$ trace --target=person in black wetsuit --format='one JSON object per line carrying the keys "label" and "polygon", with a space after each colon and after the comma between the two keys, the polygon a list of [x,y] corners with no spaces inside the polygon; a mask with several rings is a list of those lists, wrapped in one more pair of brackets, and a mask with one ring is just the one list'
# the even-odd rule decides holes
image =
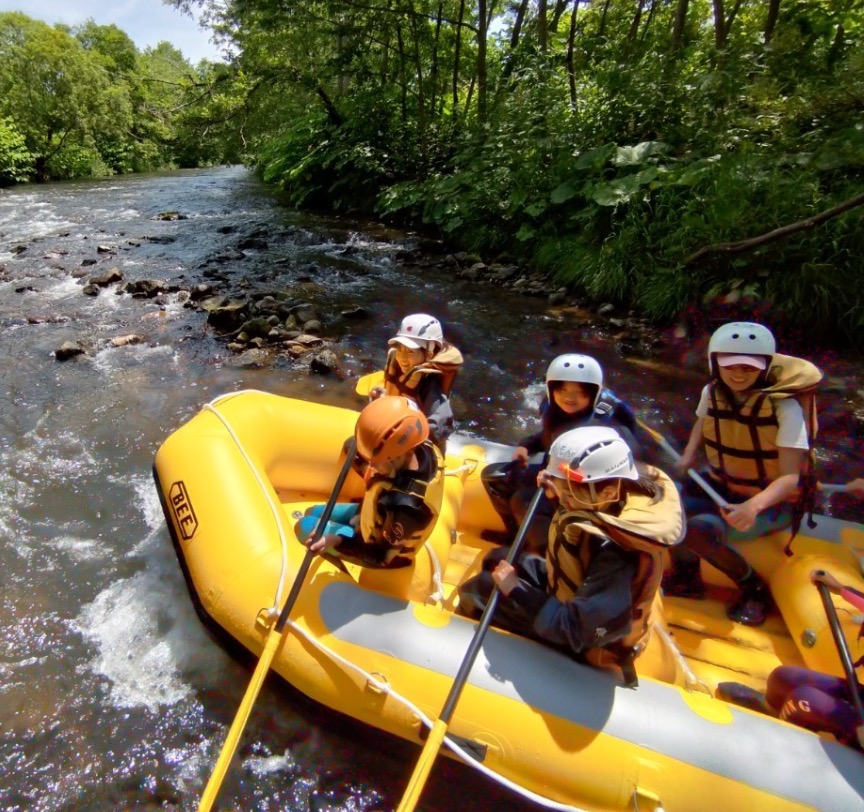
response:
{"label": "person in black wetsuit", "polygon": [[[515,450],[511,462],[491,464],[484,469],[482,481],[496,511],[505,524],[505,532],[487,531],[482,535],[486,539],[505,544],[513,537],[524,516],[535,489],[537,476],[545,464],[545,458],[554,440],[568,430],[587,425],[604,425],[617,429],[635,453],[640,453],[634,437],[638,428],[633,411],[610,391],[603,388],[603,370],[593,357],[581,354],[565,354],[554,358],[546,372],[546,394],[540,406],[541,430],[522,438]],[[553,501],[544,498],[532,523],[526,542],[528,548],[540,552],[545,548],[548,529],[554,509]],[[545,455],[541,463],[529,464],[529,457],[541,452]]]}

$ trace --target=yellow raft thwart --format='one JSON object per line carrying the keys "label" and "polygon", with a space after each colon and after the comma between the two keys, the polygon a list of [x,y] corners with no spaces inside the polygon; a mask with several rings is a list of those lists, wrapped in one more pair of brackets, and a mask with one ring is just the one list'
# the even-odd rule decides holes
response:
{"label": "yellow raft thwart", "polygon": [[[730,679],[763,689],[768,673],[779,664],[797,664],[839,675],[843,674],[819,596],[807,577],[818,566],[863,590],[864,526],[820,516],[814,529],[803,526],[790,558],[783,554],[786,532],[765,537],[743,546],[746,556],[769,581],[779,610],[762,628],[746,628],[725,617],[722,575],[705,572],[716,583],[705,600],[664,599],[648,649],[637,661],[639,689],[624,688],[618,672],[585,666],[545,646],[496,629],[489,631],[449,727],[448,746],[468,762],[543,804],[558,809],[694,812],[726,809],[864,811],[864,756],[830,739],[713,698],[717,682]],[[248,390],[215,400],[169,437],[156,454],[154,472],[166,517],[195,606],[203,617],[257,655],[306,551],[295,535],[295,523],[308,506],[325,502],[338,475],[342,444],[352,433],[358,412]],[[421,727],[435,721],[471,639],[475,623],[454,614],[457,584],[476,573],[489,545],[478,537],[483,528],[502,528],[479,480],[483,464],[510,458],[507,447],[456,437],[449,442],[444,505],[433,535],[410,567],[394,571],[363,569],[349,563],[344,571],[323,558],[316,558],[293,611],[291,627],[272,667],[308,697],[385,731],[419,743]],[[862,653],[851,608],[838,599],[837,607],[854,659]],[[361,498],[364,484],[352,473],[344,486],[341,500]]]}

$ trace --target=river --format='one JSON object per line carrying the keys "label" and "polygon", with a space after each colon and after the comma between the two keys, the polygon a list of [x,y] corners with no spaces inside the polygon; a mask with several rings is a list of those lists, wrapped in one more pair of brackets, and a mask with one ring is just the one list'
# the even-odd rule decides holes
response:
{"label": "river", "polygon": [[[248,387],[358,408],[351,378],[375,368],[402,314],[422,310],[437,314],[467,356],[453,403],[463,431],[511,443],[534,422],[531,413],[548,360],[563,351],[584,351],[599,357],[612,388],[679,445],[685,438],[705,368],[688,343],[662,332],[649,356],[624,357],[621,329],[584,320],[582,313],[426,269],[404,267],[395,260],[415,238],[371,222],[301,215],[283,209],[276,196],[241,168],[231,167],[0,190],[0,366],[4,395],[0,424],[0,571],[0,810],[193,810],[252,672],[208,635],[193,612],[161,513],[150,472],[154,453],[166,435],[218,394]],[[265,683],[221,796],[222,809],[256,810],[387,810],[397,801],[419,751],[306,704],[274,678]],[[324,334],[334,338],[344,363],[339,375],[316,375],[286,356],[265,364],[244,364],[176,292],[144,300],[105,287],[97,297],[83,295],[82,279],[117,266],[127,280],[158,279],[189,285],[201,282],[214,254],[260,228],[297,235],[222,266],[224,273],[303,291],[322,315]],[[857,461],[862,425],[849,412],[864,396],[858,368],[824,352],[819,358],[829,376],[824,403],[822,463],[829,480],[864,474]],[[460,808],[513,810],[534,808],[447,760],[440,760],[420,807],[429,812]],[[61,363],[53,354],[67,340],[86,345],[87,355]],[[830,511],[855,519],[859,507],[837,496]],[[337,314],[360,305],[373,317],[348,323]],[[139,342],[113,346],[111,339],[132,334]],[[155,219],[164,211],[177,211],[184,219]]]}

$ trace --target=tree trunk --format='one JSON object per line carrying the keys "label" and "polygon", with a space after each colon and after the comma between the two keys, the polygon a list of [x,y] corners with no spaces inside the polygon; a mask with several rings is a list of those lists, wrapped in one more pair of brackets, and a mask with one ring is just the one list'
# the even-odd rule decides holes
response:
{"label": "tree trunk", "polygon": [[539,0],[538,4],[537,23],[537,28],[538,46],[541,54],[546,55],[548,51],[547,7],[547,0]]}
{"label": "tree trunk", "polygon": [[460,1],[456,33],[456,40],[454,46],[454,56],[452,82],[452,105],[454,120],[458,113],[459,105],[458,90],[459,86],[462,26],[465,12],[465,0]]}
{"label": "tree trunk", "polygon": [[641,21],[645,0],[638,0],[637,8],[631,22],[631,24],[626,38],[628,42],[634,42],[637,38]]}
{"label": "tree trunk", "polygon": [[570,105],[573,112],[578,114],[578,101],[576,83],[575,56],[575,43],[577,16],[580,0],[574,0],[574,3],[570,18],[570,25],[568,34],[567,55],[566,59],[567,63],[568,77],[570,93]]}
{"label": "tree trunk", "polygon": [[487,0],[478,0],[478,22],[476,76],[477,102],[478,118],[481,124],[487,120],[487,57],[488,7]]}
{"label": "tree trunk", "polygon": [[673,21],[673,27],[670,44],[674,51],[680,51],[684,43],[684,33],[686,26],[687,17],[689,5],[689,0],[678,0],[675,11]]}
{"label": "tree trunk", "polygon": [[756,237],[738,241],[712,245],[700,249],[683,260],[683,265],[691,265],[709,254],[739,254],[769,244],[796,233],[812,229],[824,222],[857,207],[864,205],[864,193],[847,200],[819,214],[786,226],[781,227]]}
{"label": "tree trunk", "polygon": [[766,18],[763,34],[763,40],[766,45],[771,41],[779,15],[781,0],[769,0],[768,12]]}
{"label": "tree trunk", "polygon": [[725,12],[724,0],[712,0],[713,12],[715,31],[715,46],[717,50],[721,50],[725,47],[726,41]]}
{"label": "tree trunk", "polygon": [[602,37],[605,36],[606,24],[609,9],[611,0],[605,0],[602,13],[600,22],[598,28],[598,36]]}

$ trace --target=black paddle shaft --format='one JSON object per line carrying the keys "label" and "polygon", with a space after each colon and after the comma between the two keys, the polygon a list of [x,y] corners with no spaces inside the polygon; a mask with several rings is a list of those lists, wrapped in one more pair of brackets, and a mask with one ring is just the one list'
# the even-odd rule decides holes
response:
{"label": "black paddle shaft", "polygon": [[[452,685],[439,717],[445,724],[449,724],[463,689],[480,649],[496,608],[500,593],[497,584],[488,601],[470,644],[463,659]],[[518,532],[509,550],[506,560],[511,565],[521,550],[526,533],[544,493],[544,488],[540,487],[534,494]]]}
{"label": "black paddle shaft", "polygon": [[864,726],[864,710],[858,689],[858,684],[850,652],[839,621],[834,604],[830,596],[830,589],[824,584],[819,581],[816,585],[819,591],[832,634],[849,684],[849,692],[859,717],[860,722]]}
{"label": "black paddle shaft", "polygon": [[[347,456],[327,503],[308,541],[314,541],[325,529],[354,460],[356,445],[355,439],[352,437],[346,447]],[[315,553],[308,549],[297,572],[289,594],[284,604],[274,628],[277,633],[282,633],[287,623],[290,613],[302,587],[303,582],[311,566]]]}

